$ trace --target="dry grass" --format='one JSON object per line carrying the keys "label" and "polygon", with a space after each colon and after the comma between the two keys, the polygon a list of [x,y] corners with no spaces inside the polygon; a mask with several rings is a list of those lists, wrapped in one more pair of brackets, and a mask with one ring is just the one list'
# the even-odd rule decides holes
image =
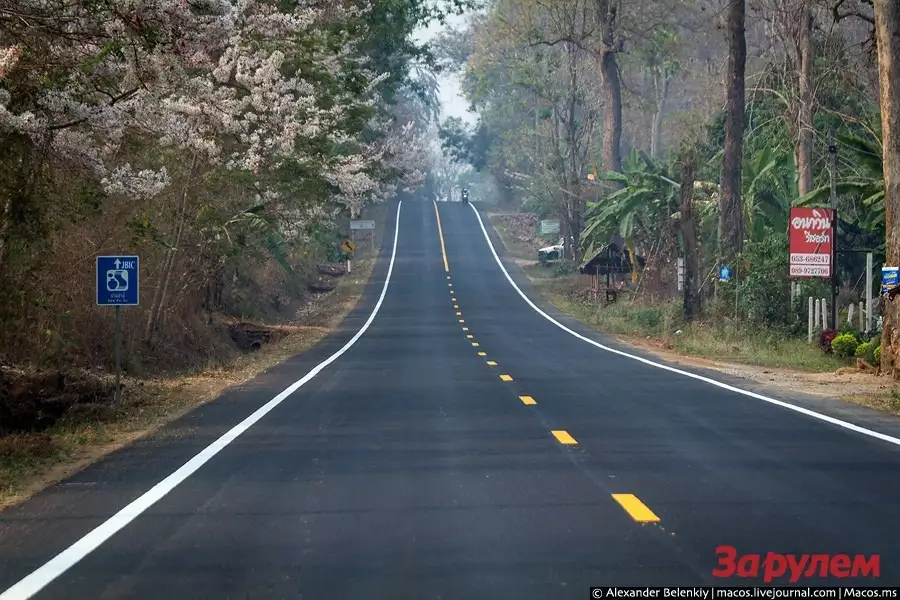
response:
{"label": "dry grass", "polygon": [[[107,454],[159,429],[163,425],[219,397],[226,389],[245,382],[286,359],[310,348],[334,330],[356,305],[370,277],[375,261],[374,253],[365,252],[352,264],[352,272],[340,278],[335,290],[304,305],[290,323],[270,325],[285,335],[273,343],[263,346],[259,351],[241,355],[226,365],[183,377],[150,379],[124,378],[123,404],[118,408],[104,406],[98,414],[80,415],[78,419],[63,419],[45,432],[0,436],[0,509],[21,502],[47,486],[77,472]],[[367,218],[376,218],[376,248],[383,234],[387,206],[375,206],[368,211]]]}

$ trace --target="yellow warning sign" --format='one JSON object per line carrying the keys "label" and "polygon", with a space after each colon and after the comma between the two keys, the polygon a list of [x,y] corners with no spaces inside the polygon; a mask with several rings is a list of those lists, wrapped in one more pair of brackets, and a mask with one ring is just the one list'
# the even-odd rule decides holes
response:
{"label": "yellow warning sign", "polygon": [[347,239],[342,243],[341,248],[345,253],[350,254],[354,252],[356,247],[355,243],[351,240]]}

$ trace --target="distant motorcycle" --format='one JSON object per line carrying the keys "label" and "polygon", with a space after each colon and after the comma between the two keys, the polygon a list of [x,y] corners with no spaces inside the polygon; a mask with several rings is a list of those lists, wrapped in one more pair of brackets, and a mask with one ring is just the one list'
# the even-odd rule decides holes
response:
{"label": "distant motorcycle", "polygon": [[466,190],[462,190],[462,201],[467,204],[468,204],[469,200],[468,191]]}

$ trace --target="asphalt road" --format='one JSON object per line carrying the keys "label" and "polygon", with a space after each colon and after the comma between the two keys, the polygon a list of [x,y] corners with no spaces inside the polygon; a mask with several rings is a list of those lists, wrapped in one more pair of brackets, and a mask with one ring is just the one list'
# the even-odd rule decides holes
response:
{"label": "asphalt road", "polygon": [[[754,553],[880,555],[880,577],[802,577],[802,585],[900,585],[900,449],[895,438],[876,439],[869,430],[859,431],[647,363],[593,345],[545,318],[538,308],[586,338],[607,343],[538,302],[532,307],[512,284],[528,292],[527,284],[506,259],[512,282],[495,259],[475,211],[463,204],[434,203],[408,200],[400,205],[398,227],[389,222],[371,287],[341,330],[314,348],[18,506],[0,515],[0,598],[387,598],[587,598],[589,586],[761,584],[763,577],[716,579],[716,546],[732,545],[740,556]],[[893,437],[898,423],[862,411],[849,414]]]}

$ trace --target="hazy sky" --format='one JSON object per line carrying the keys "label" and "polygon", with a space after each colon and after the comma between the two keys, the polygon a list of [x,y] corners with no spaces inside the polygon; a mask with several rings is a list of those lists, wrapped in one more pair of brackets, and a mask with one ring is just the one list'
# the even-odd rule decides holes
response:
{"label": "hazy sky", "polygon": [[[445,74],[438,78],[440,86],[439,97],[442,109],[442,120],[452,116],[461,118],[468,123],[474,123],[476,119],[474,114],[467,111],[468,104],[462,96],[458,76]],[[421,28],[413,35],[417,41],[427,41],[439,34],[444,27],[438,23],[434,23],[426,28]],[[464,24],[466,16],[454,16],[448,17],[446,27],[457,28]]]}

